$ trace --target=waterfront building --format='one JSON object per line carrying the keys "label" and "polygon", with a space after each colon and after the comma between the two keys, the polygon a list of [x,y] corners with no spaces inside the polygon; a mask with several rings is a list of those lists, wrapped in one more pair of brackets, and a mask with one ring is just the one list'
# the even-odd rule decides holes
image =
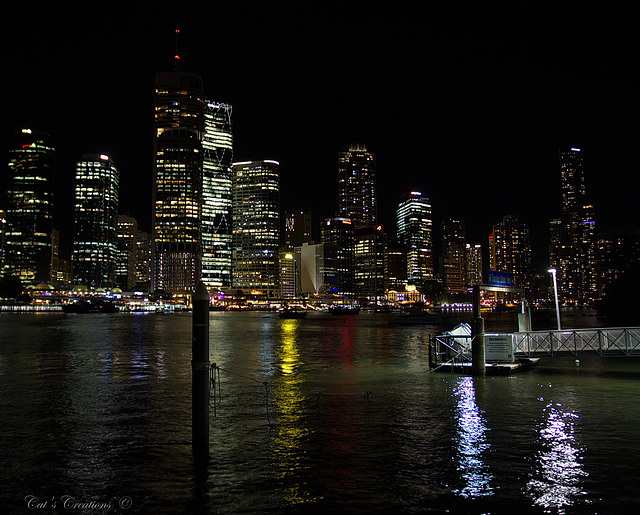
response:
{"label": "waterfront building", "polygon": [[466,256],[466,283],[467,289],[477,284],[477,285],[484,284],[483,279],[483,257],[482,246],[479,244],[465,244]]}
{"label": "waterfront building", "polygon": [[119,188],[119,173],[113,161],[108,155],[86,155],[76,164],[75,185],[75,217],[72,261],[73,265],[74,282],[92,288],[109,288],[115,285],[114,269],[116,256],[116,243]]}
{"label": "waterfront building", "polygon": [[192,293],[201,276],[202,264],[201,232],[203,184],[203,140],[205,129],[205,103],[202,78],[199,74],[177,71],[157,73],[155,77],[155,117],[152,216],[152,290],[161,289],[169,293],[188,295]]}
{"label": "waterfront building", "polygon": [[6,239],[8,224],[7,226],[6,213],[4,210],[0,209],[0,278],[4,277],[6,272],[5,268],[6,262]]}
{"label": "waterfront building", "polygon": [[500,223],[493,225],[492,232],[489,236],[489,247],[490,269],[495,271],[513,273],[516,287],[524,288],[528,293],[532,286],[532,251],[529,227],[514,216],[506,215]]}
{"label": "waterfront building", "polygon": [[202,223],[202,279],[210,291],[231,286],[232,280],[232,178],[233,142],[231,118],[232,106],[223,103],[207,101],[204,110],[205,127],[203,145]]}
{"label": "waterfront building", "polygon": [[337,217],[335,218],[325,219],[321,227],[321,242],[324,246],[325,264],[325,282],[327,286],[327,293],[349,296],[354,294],[354,225],[350,219]]}
{"label": "waterfront building", "polygon": [[131,291],[137,282],[136,274],[137,258],[137,219],[126,215],[118,215],[117,223],[116,246],[115,277],[115,281],[118,287],[125,291]]}
{"label": "waterfront building", "polygon": [[301,246],[295,247],[295,251],[298,281],[299,286],[298,291],[302,294],[311,295],[315,295],[327,292],[330,288],[327,283],[327,279],[325,263],[325,245],[321,244],[311,244],[304,242]]}
{"label": "waterfront building", "polygon": [[366,146],[362,144],[351,144],[348,149],[339,153],[338,212],[338,217],[350,219],[356,227],[375,225],[377,221],[377,206],[376,183],[375,155],[367,151]]}
{"label": "waterfront building", "polygon": [[554,227],[556,233],[552,235],[553,248],[550,252],[550,263],[557,271],[558,294],[562,302],[584,304],[595,299],[597,291],[595,214],[593,205],[588,202],[586,192],[584,170],[584,159],[582,150],[578,148],[562,149],[559,154],[562,192],[562,210],[559,227]]}
{"label": "waterfront building", "polygon": [[354,228],[354,241],[353,260],[354,266],[353,275],[355,295],[359,298],[371,300],[379,300],[383,298],[385,293],[385,260],[387,239],[382,225],[358,227]]}
{"label": "waterfront building", "polygon": [[279,297],[282,299],[291,299],[295,298],[298,291],[296,277],[296,268],[297,262],[294,248],[287,245],[285,245],[280,248],[279,255]]}
{"label": "waterfront building", "polygon": [[241,162],[233,164],[232,204],[233,220],[232,228],[233,234],[233,288],[251,291],[256,290],[273,296],[278,292],[278,277],[280,238],[280,181],[279,162],[271,160]]}
{"label": "waterfront building", "polygon": [[467,270],[466,259],[466,255],[465,228],[463,223],[457,220],[449,220],[442,223],[442,269],[443,285],[447,293],[463,293],[467,292],[467,281],[466,274]]}
{"label": "waterfront building", "polygon": [[397,207],[397,227],[398,241],[407,246],[407,279],[409,284],[422,285],[425,281],[434,279],[433,264],[432,229],[432,211],[430,201],[418,191],[412,191],[406,195]]}
{"label": "waterfront building", "polygon": [[54,163],[55,150],[51,136],[43,132],[26,128],[14,132],[9,152],[7,204],[6,217],[7,222],[6,237],[6,274],[20,278],[24,285],[50,282],[52,251],[51,237],[52,231]]}
{"label": "waterfront building", "polygon": [[389,242],[387,245],[385,263],[385,290],[401,291],[405,289],[407,282],[407,249],[406,245],[395,242]]}

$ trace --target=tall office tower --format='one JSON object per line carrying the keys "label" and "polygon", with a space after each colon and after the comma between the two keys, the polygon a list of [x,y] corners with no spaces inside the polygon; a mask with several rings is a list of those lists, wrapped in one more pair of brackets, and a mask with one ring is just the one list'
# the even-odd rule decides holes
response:
{"label": "tall office tower", "polygon": [[136,283],[146,283],[150,281],[151,273],[151,235],[147,232],[138,229],[136,236]]}
{"label": "tall office tower", "polygon": [[232,181],[233,142],[231,120],[232,106],[207,100],[204,113],[205,127],[203,146],[204,155],[203,164],[202,212],[202,279],[210,290],[231,286],[232,280]]}
{"label": "tall office tower", "polygon": [[271,160],[241,162],[233,164],[232,206],[233,216],[233,288],[249,290],[257,290],[270,295],[277,295],[280,237],[280,185],[279,162]]}
{"label": "tall office tower", "polygon": [[328,286],[328,292],[341,295],[352,295],[354,291],[354,226],[351,220],[344,218],[332,218],[324,220],[321,229],[321,242],[325,247],[324,251],[325,269],[325,282]]}
{"label": "tall office tower", "polygon": [[351,219],[355,226],[368,226],[377,224],[377,206],[375,160],[375,155],[367,151],[365,145],[357,144],[349,146],[348,150],[339,153],[338,217]]}
{"label": "tall office tower", "polygon": [[306,212],[301,212],[299,213],[285,213],[285,245],[296,247],[303,245],[304,243],[311,244],[313,243],[312,236],[312,213]]}
{"label": "tall office tower", "polygon": [[587,202],[585,185],[583,152],[579,148],[564,149],[559,152],[562,189],[562,211],[559,232],[555,246],[550,253],[550,264],[558,270],[557,277],[559,295],[563,301],[571,303],[588,303],[596,297],[596,262],[595,257],[596,241],[594,207]]}
{"label": "tall office tower", "polygon": [[404,291],[407,283],[407,248],[404,244],[390,242],[387,246],[387,254],[385,260],[386,271],[385,272],[385,290]]}
{"label": "tall office tower", "polygon": [[137,256],[137,219],[126,215],[118,215],[117,220],[116,247],[115,280],[118,287],[125,291],[131,291],[137,282],[136,274]]}
{"label": "tall office tower", "polygon": [[397,210],[397,232],[399,242],[407,246],[407,279],[410,284],[419,284],[434,278],[433,267],[432,234],[432,212],[429,200],[417,191],[411,191],[399,204]]}
{"label": "tall office tower", "polygon": [[0,278],[5,276],[6,256],[6,236],[8,231],[8,227],[6,217],[6,212],[0,208]]}
{"label": "tall office tower", "polygon": [[153,187],[152,239],[152,289],[162,289],[170,293],[186,295],[192,293],[201,277],[202,250],[201,245],[201,233],[203,185],[203,140],[205,129],[205,104],[202,79],[198,74],[176,71],[157,73],[155,77],[155,117]]}
{"label": "tall office tower", "polygon": [[493,230],[489,237],[490,253],[490,268],[496,271],[513,273],[516,286],[530,290],[532,286],[532,251],[529,228],[515,216],[505,216],[502,222],[493,225]]}
{"label": "tall office tower", "polygon": [[106,155],[84,155],[82,160],[76,164],[75,187],[75,222],[72,260],[74,277],[74,282],[93,288],[112,287],[115,283],[114,271],[116,254],[116,243],[119,188],[119,173],[112,159]]}
{"label": "tall office tower", "polygon": [[6,214],[8,225],[6,237],[6,274],[19,277],[25,283],[45,283],[50,281],[53,190],[55,149],[51,138],[48,134],[30,129],[23,129],[14,132],[10,150],[8,168],[9,182]]}
{"label": "tall office tower", "polygon": [[465,228],[462,222],[455,220],[449,220],[442,223],[442,259],[444,286],[447,292],[452,293],[462,293],[467,291],[467,287],[466,270],[467,272],[466,257]]}
{"label": "tall office tower", "polygon": [[466,284],[467,288],[477,285],[483,284],[483,259],[482,246],[479,244],[466,244],[466,264],[467,268],[466,275]]}
{"label": "tall office tower", "polygon": [[279,297],[282,299],[292,299],[296,297],[296,264],[295,251],[291,248],[287,246],[281,246],[279,252]]}
{"label": "tall office tower", "polygon": [[382,225],[372,226],[356,227],[354,231],[353,271],[354,283],[354,293],[359,298],[373,300],[380,300],[385,294],[385,260],[387,245],[387,239]]}

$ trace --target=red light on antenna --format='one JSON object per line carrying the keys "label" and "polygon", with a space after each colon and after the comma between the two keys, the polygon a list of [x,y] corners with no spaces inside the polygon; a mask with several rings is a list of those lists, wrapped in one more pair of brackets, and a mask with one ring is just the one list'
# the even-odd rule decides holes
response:
{"label": "red light on antenna", "polygon": [[176,55],[175,54],[174,59],[179,60],[180,60],[180,56],[179,55]]}
{"label": "red light on antenna", "polygon": [[176,28],[175,33],[180,33],[180,31],[181,30],[177,29]]}

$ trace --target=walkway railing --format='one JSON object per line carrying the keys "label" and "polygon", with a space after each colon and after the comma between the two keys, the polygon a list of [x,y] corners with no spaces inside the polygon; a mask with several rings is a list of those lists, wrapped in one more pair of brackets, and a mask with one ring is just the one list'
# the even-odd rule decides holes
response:
{"label": "walkway railing", "polygon": [[624,328],[576,329],[575,330],[522,332],[513,333],[513,339],[514,351],[516,355],[535,356],[545,355],[568,354],[578,355],[584,352],[594,352],[602,356],[609,355],[640,356],[640,327]]}

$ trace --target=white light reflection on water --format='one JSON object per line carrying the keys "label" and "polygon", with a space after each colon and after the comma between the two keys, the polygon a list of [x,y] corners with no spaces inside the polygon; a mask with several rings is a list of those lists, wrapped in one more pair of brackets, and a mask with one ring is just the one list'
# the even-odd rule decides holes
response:
{"label": "white light reflection on water", "polygon": [[546,512],[564,513],[564,507],[572,505],[575,498],[586,495],[585,491],[580,488],[580,480],[588,475],[584,470],[581,461],[581,451],[577,445],[574,432],[575,421],[579,418],[577,414],[564,411],[561,404],[550,403],[544,409],[545,419],[540,428],[539,440],[543,448],[537,455],[537,470],[528,483],[526,488],[534,503],[544,508]]}
{"label": "white light reflection on water", "polygon": [[476,403],[473,377],[462,377],[454,390],[454,394],[459,398],[456,408],[458,431],[458,453],[457,457],[458,463],[457,468],[460,473],[465,485],[462,489],[454,490],[454,493],[466,498],[473,498],[493,495],[493,489],[490,484],[493,477],[483,460],[483,453],[489,449],[485,434],[488,430],[485,424],[481,411]]}

